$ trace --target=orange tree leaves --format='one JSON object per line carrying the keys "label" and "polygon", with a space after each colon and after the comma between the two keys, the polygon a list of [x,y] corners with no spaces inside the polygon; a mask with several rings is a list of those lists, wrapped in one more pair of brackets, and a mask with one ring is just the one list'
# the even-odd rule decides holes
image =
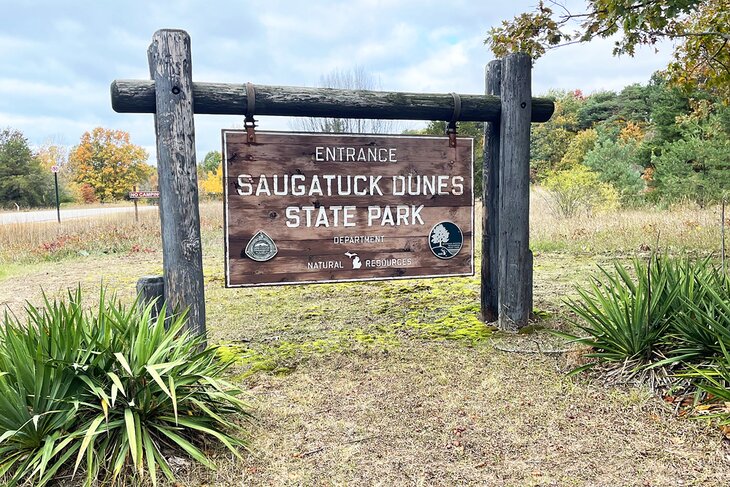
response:
{"label": "orange tree leaves", "polygon": [[101,202],[123,198],[135,185],[139,185],[148,179],[155,170],[146,163],[148,154],[142,147],[132,144],[128,133],[118,130],[114,130],[97,127],[93,131],[84,133],[78,146],[72,149],[69,159],[73,180],[80,185],[93,189],[94,196]]}

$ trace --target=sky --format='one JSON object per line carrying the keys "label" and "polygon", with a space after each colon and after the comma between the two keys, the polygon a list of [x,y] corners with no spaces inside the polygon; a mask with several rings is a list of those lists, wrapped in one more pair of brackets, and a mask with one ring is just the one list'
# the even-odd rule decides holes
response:
{"label": "sky", "polygon": [[[460,0],[350,0],[346,1],[242,0],[237,1],[75,0],[56,1],[0,0],[0,127],[21,130],[34,148],[49,142],[73,147],[84,133],[98,126],[128,131],[132,142],[148,150],[150,163],[155,163],[155,138],[152,114],[116,114],[112,109],[108,85],[115,79],[150,79],[146,52],[155,31],[164,28],[185,29],[191,36],[193,81],[300,86],[317,86],[322,76],[337,70],[362,69],[376,80],[381,90],[394,91],[475,94],[484,93],[484,67],[493,57],[483,42],[489,29],[504,20],[532,9],[537,0],[488,1]],[[534,64],[533,95],[545,94],[550,90],[582,90],[585,94],[601,90],[619,90],[630,83],[646,83],[653,72],[666,66],[670,59],[671,44],[638,51],[636,57],[612,57],[610,39],[552,50]],[[210,150],[220,150],[220,129],[242,126],[243,117],[195,115],[196,149],[199,160]],[[293,120],[281,117],[260,117],[261,130],[289,130],[295,128]],[[399,123],[401,129],[423,127],[423,121]],[[569,0],[571,8],[580,9],[584,2]]]}

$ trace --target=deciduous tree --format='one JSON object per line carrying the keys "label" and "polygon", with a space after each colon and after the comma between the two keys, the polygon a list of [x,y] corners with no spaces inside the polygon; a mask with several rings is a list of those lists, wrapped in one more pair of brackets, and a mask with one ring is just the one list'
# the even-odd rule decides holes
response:
{"label": "deciduous tree", "polygon": [[78,146],[74,147],[69,156],[69,162],[75,183],[93,188],[96,197],[102,202],[121,198],[136,185],[141,185],[155,170],[145,162],[148,156],[146,151],[141,147],[131,143],[129,134],[123,131],[97,127],[93,131],[84,133]]}
{"label": "deciduous tree", "polygon": [[[310,132],[339,133],[362,133],[383,134],[394,133],[396,125],[392,120],[335,118],[310,117],[296,119],[293,125],[294,129]],[[329,88],[359,90],[375,90],[379,88],[379,84],[376,78],[362,67],[357,67],[347,70],[335,70],[320,78],[319,86],[323,88]]]}
{"label": "deciduous tree", "polygon": [[208,197],[220,197],[223,193],[223,184],[222,165],[220,162],[218,165],[209,171],[204,173],[198,180],[198,184],[201,195]]}
{"label": "deciduous tree", "polygon": [[44,171],[50,172],[53,166],[57,166],[61,202],[70,202],[83,200],[80,186],[73,181],[70,166],[67,164],[69,151],[68,147],[50,140],[45,143],[37,150],[36,154],[40,164]]}
{"label": "deciduous tree", "polygon": [[0,132],[0,206],[12,206],[17,205],[23,207],[49,206],[53,203],[52,193],[51,172],[44,170],[38,158],[34,156],[24,135],[17,130],[5,129]]}
{"label": "deciduous tree", "polygon": [[205,156],[203,160],[199,164],[199,175],[202,175],[206,173],[212,172],[215,174],[218,169],[221,165],[222,161],[222,156],[220,151],[209,151]]}
{"label": "deciduous tree", "polygon": [[715,92],[726,99],[730,99],[730,0],[587,0],[585,10],[578,12],[569,9],[563,1],[540,1],[533,12],[523,13],[497,27],[491,29],[485,42],[497,56],[501,57],[511,52],[526,52],[535,59],[544,55],[547,50],[570,44],[588,42],[596,38],[618,37],[613,50],[614,55],[633,55],[638,45],[655,45],[660,39],[670,39],[675,43],[674,62],[668,67],[673,81],[688,86],[700,86]]}

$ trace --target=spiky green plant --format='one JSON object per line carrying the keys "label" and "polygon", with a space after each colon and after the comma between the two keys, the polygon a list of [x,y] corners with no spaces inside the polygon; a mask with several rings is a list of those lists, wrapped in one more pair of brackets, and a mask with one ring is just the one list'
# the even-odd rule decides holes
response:
{"label": "spiky green plant", "polygon": [[28,305],[28,322],[24,324],[6,312],[0,330],[0,478],[6,476],[6,485],[13,486],[22,480],[35,480],[37,485],[42,485],[59,469],[78,448],[68,433],[75,423],[79,405],[77,400],[80,384],[72,366],[79,353],[83,326],[83,318],[75,300],[68,303],[50,303],[46,300],[44,309]]}
{"label": "spiky green plant", "polygon": [[718,267],[700,264],[692,268],[684,281],[681,292],[680,307],[673,314],[670,335],[672,342],[668,361],[691,361],[712,359],[723,355],[723,347],[730,347],[730,283],[725,275]]}
{"label": "spiky green plant", "polygon": [[126,309],[114,298],[107,299],[102,292],[97,311],[84,313],[81,308],[81,292],[69,294],[68,304],[46,301],[44,310],[28,307],[28,323],[24,325],[6,316],[0,343],[0,446],[0,473],[8,474],[10,486],[22,481],[46,485],[61,467],[86,470],[85,484],[116,479],[124,472],[135,471],[139,478],[147,476],[156,484],[159,470],[170,480],[175,479],[166,457],[171,453],[186,454],[211,469],[216,467],[201,446],[204,437],[222,444],[238,456],[240,447],[246,448],[244,423],[250,419],[249,406],[238,396],[243,392],[222,378],[230,363],[217,359],[215,348],[202,349],[203,337],[192,336],[184,330],[185,315],[152,319],[152,305],[143,308],[136,302]]}
{"label": "spiky green plant", "polygon": [[722,356],[715,359],[711,364],[700,367],[691,366],[688,372],[682,375],[691,379],[696,386],[707,394],[705,403],[711,405],[717,405],[720,412],[695,416],[699,418],[717,419],[720,425],[730,425],[730,353],[723,343],[721,346],[722,352]]}
{"label": "spiky green plant", "polygon": [[581,299],[567,300],[568,306],[580,317],[574,323],[583,335],[562,334],[570,339],[594,349],[587,356],[598,360],[574,371],[584,370],[599,362],[630,363],[633,369],[641,368],[661,358],[660,351],[670,323],[671,312],[681,288],[673,283],[672,273],[667,271],[672,262],[665,256],[653,256],[647,261],[633,259],[633,274],[616,262],[612,271],[599,267],[600,275],[592,277],[588,286],[576,289]]}

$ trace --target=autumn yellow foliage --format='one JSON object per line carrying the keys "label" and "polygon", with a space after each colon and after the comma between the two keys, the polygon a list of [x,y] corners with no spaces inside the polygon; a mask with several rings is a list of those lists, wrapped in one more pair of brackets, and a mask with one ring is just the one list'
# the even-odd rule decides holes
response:
{"label": "autumn yellow foliage", "polygon": [[222,170],[222,166],[220,163],[215,170],[206,172],[199,177],[198,185],[201,196],[210,197],[216,197],[221,196],[223,192]]}
{"label": "autumn yellow foliage", "polygon": [[123,198],[134,186],[138,186],[145,182],[155,169],[146,163],[148,154],[142,147],[132,144],[128,133],[120,130],[115,130],[98,127],[92,131],[84,133],[78,146],[74,147],[69,156],[69,163],[73,181],[83,186],[93,189],[94,196],[102,202]]}

